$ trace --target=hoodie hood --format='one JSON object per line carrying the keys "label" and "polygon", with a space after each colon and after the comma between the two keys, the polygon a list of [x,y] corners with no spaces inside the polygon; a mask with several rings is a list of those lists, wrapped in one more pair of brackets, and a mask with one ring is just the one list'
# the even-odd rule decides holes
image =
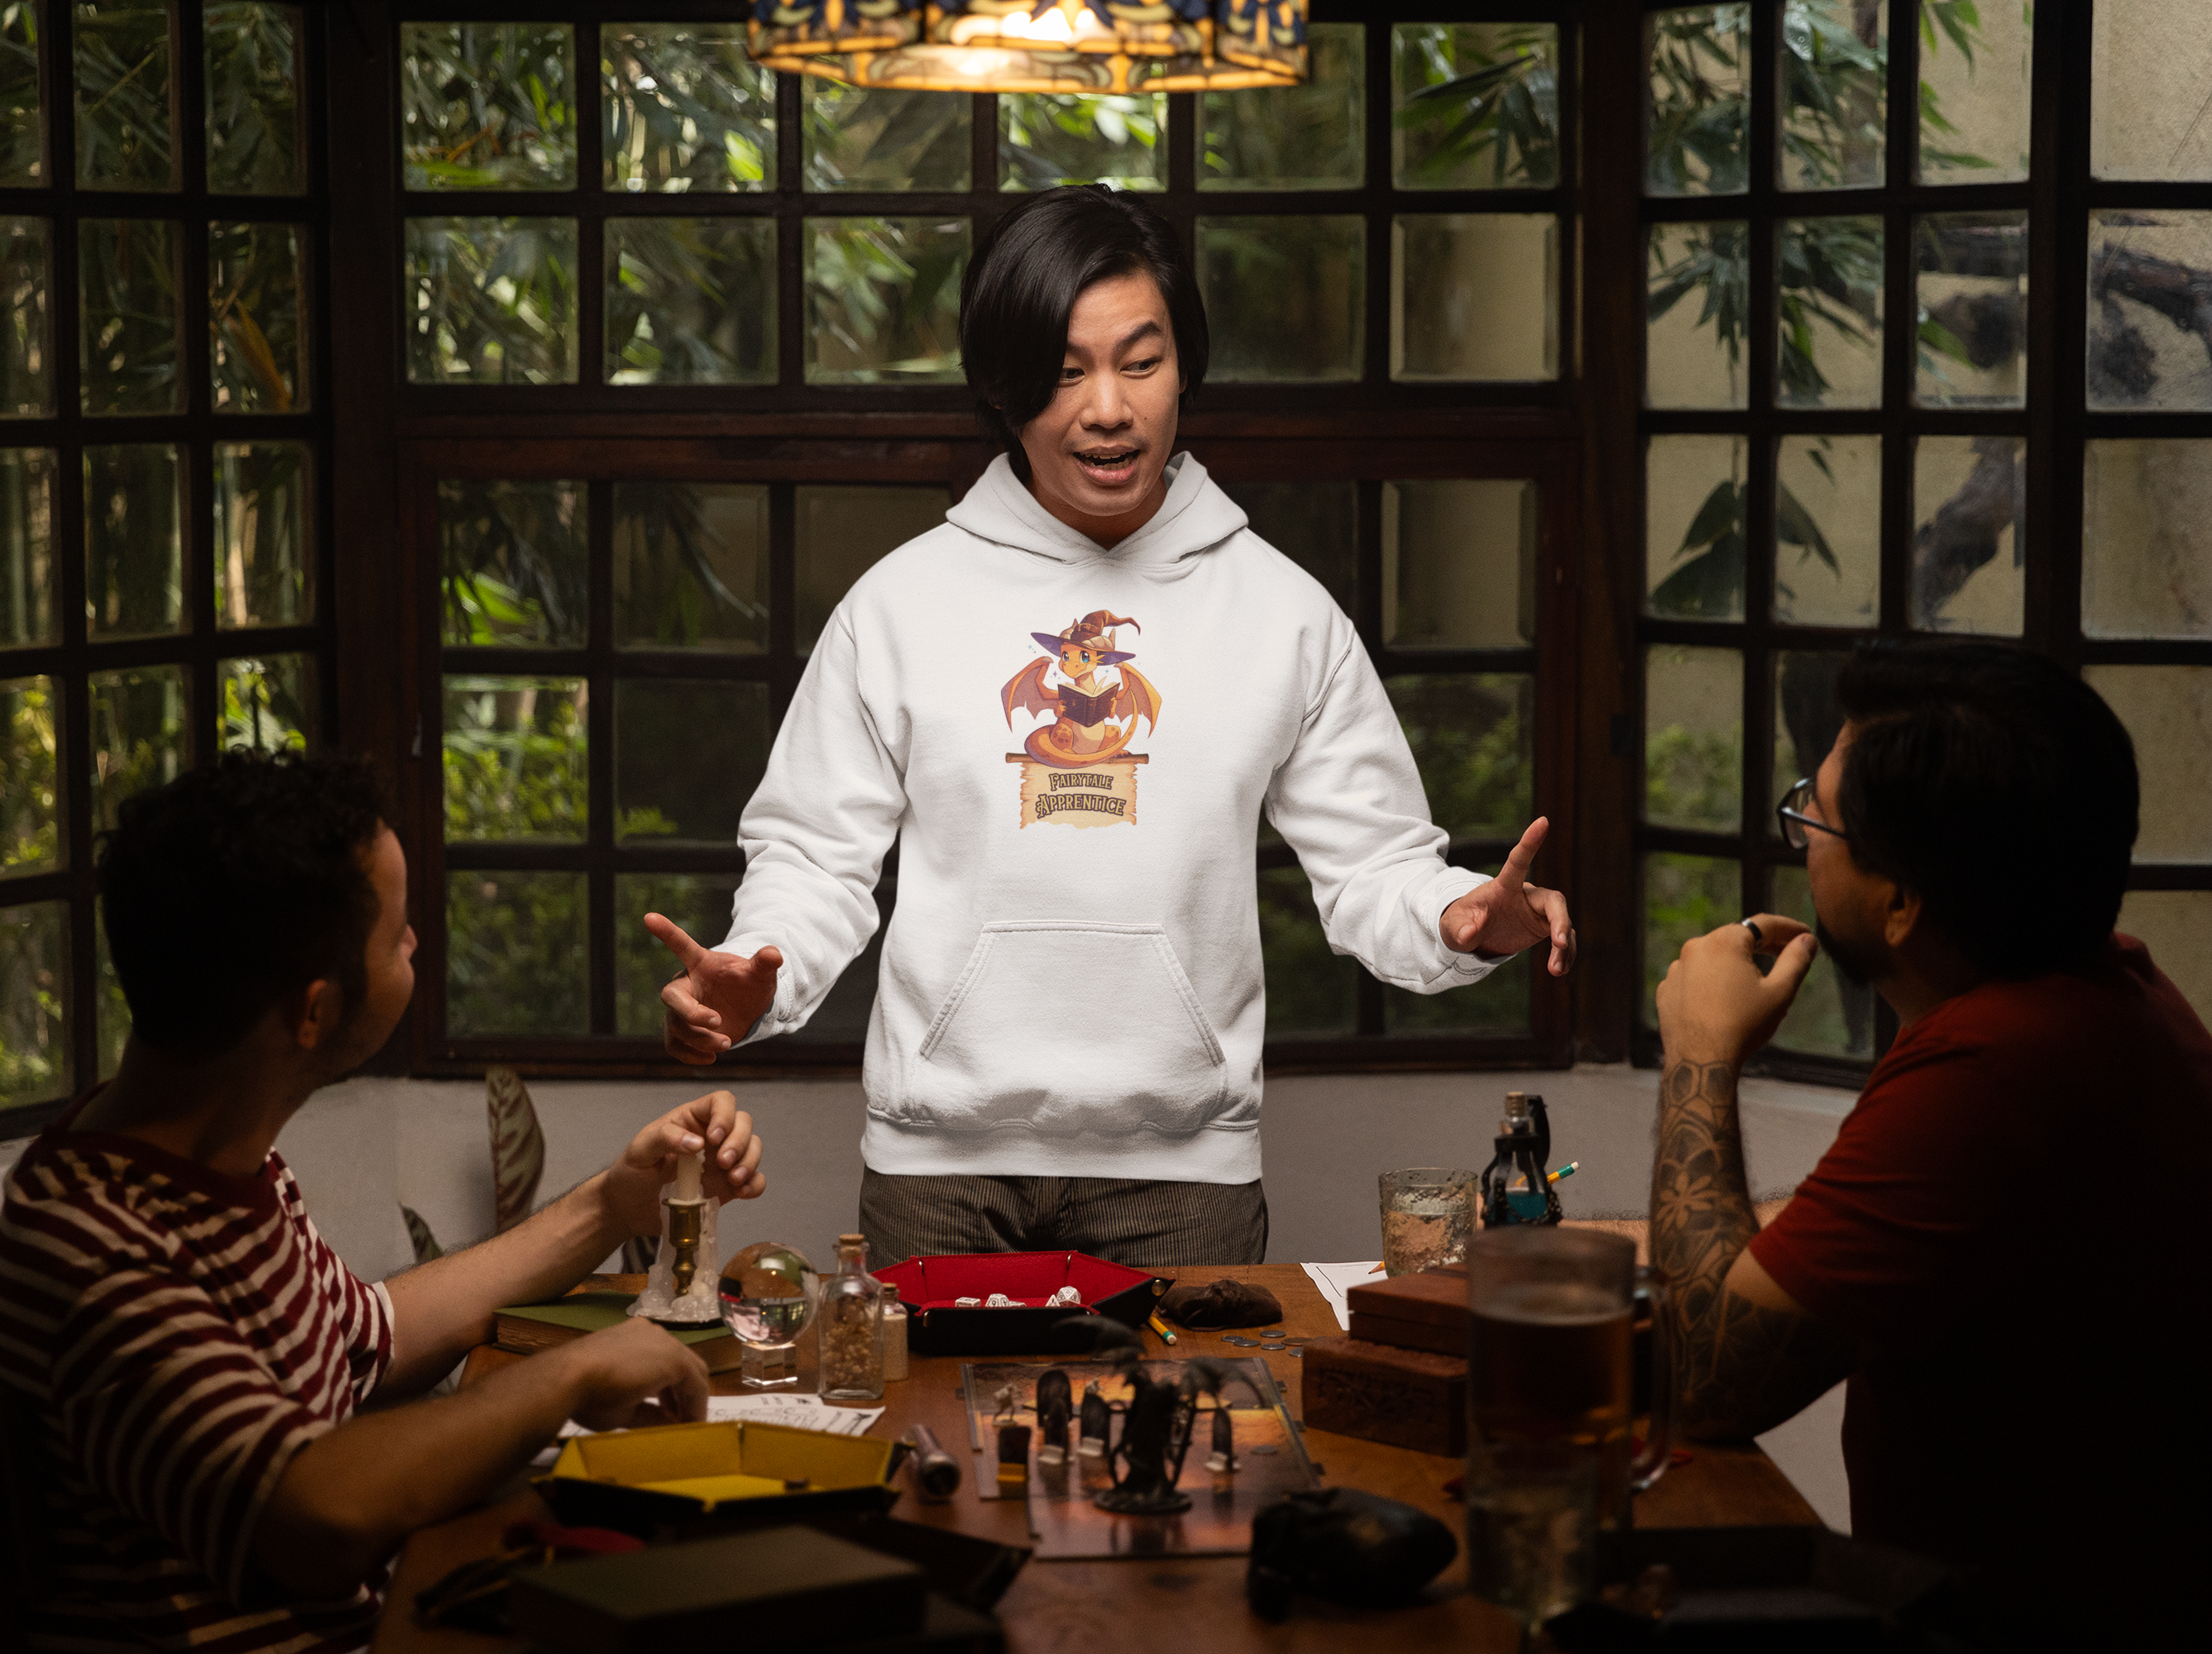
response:
{"label": "hoodie hood", "polygon": [[1188,560],[1217,548],[1248,525],[1246,513],[1211,481],[1206,469],[1186,451],[1173,456],[1164,470],[1169,493],[1160,509],[1143,527],[1109,549],[1052,515],[1014,474],[1009,458],[1002,452],[946,517],[949,523],[981,538],[1060,562],[1105,561],[1120,566],[1187,572]]}

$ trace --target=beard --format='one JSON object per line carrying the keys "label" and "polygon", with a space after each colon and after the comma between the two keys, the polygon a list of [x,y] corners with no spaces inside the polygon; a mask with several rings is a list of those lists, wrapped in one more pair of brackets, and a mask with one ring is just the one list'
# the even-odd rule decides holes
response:
{"label": "beard", "polygon": [[1854,988],[1863,990],[1870,987],[1881,971],[1881,962],[1871,949],[1839,941],[1816,914],[1814,934],[1820,945],[1844,979]]}

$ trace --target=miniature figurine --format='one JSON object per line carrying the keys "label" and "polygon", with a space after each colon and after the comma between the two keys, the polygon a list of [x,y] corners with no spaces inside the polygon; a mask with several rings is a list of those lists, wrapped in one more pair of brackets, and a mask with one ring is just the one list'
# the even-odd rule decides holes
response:
{"label": "miniature figurine", "polygon": [[1027,1425],[1003,1424],[998,1431],[998,1481],[1002,1487],[1025,1486],[1028,1479],[1028,1459],[1031,1430]]}
{"label": "miniature figurine", "polygon": [[1102,1509],[1121,1514],[1174,1514],[1188,1509],[1192,1500],[1175,1487],[1189,1438],[1179,1386],[1157,1380],[1140,1366],[1133,1366],[1126,1376],[1133,1395],[1126,1408],[1121,1437],[1106,1456],[1115,1485],[1094,1496],[1093,1503]]}
{"label": "miniature figurine", "polygon": [[994,1397],[995,1406],[994,1422],[1006,1422],[1015,1420],[1019,1411],[1018,1389],[1014,1384],[1009,1383],[996,1391]]}
{"label": "miniature figurine", "polygon": [[1056,1466],[1065,1463],[1067,1456],[1069,1425],[1073,1409],[1071,1381],[1064,1372],[1054,1367],[1042,1374],[1036,1384],[1036,1405],[1042,1439],[1036,1455],[1039,1464]]}
{"label": "miniature figurine", "polygon": [[1239,1466],[1234,1452],[1233,1423],[1229,1409],[1218,1403],[1218,1398],[1212,1412],[1211,1451],[1205,1467],[1212,1473],[1234,1473]]}
{"label": "miniature figurine", "polygon": [[1101,1394],[1096,1380],[1087,1381],[1080,1406],[1078,1451],[1080,1456],[1097,1457],[1105,1453],[1110,1428],[1111,1409]]}

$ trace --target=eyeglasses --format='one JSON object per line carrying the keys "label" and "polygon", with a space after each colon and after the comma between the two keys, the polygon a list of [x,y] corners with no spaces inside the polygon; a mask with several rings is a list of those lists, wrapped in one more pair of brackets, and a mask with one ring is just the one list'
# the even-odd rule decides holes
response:
{"label": "eyeglasses", "polygon": [[1777,805],[1776,813],[1784,840],[1793,849],[1804,850],[1810,841],[1807,828],[1814,829],[1847,840],[1849,835],[1843,830],[1831,827],[1814,815],[1805,814],[1807,805],[1817,809],[1814,779],[1807,777],[1797,781]]}

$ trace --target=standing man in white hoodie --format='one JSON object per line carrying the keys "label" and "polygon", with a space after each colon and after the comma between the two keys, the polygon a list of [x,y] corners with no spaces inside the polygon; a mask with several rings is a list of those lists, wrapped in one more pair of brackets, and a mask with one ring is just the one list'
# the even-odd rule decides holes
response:
{"label": "standing man in white hoodie", "polygon": [[1073,1248],[1141,1267],[1263,1261],[1267,1227],[1258,1133],[1265,1009],[1253,848],[1262,808],[1307,871],[1328,942],[1387,983],[1426,994],[1474,982],[1521,948],[1547,942],[1554,975],[1571,968],[1576,942],[1564,896],[1526,882],[1547,822],[1532,824],[1495,880],[1449,865],[1403,732],[1351,621],[1320,585],[1248,529],[1245,515],[1175,443],[1179,410],[1203,379],[1209,342],[1195,283],[1167,226],[1131,197],[1094,186],[1039,194],[1006,216],[966,276],[961,323],[966,376],[1002,453],[940,526],[887,555],[852,587],[814,650],[740,829],[747,864],[727,939],[709,951],[658,913],[644,921],[684,966],[664,992],[667,1049],[691,1063],[802,1026],[877,928],[873,888],[892,842],[901,844],[900,897],[886,936],[862,1075],[867,1106],[860,1223],[878,1262],[932,1253]]}

